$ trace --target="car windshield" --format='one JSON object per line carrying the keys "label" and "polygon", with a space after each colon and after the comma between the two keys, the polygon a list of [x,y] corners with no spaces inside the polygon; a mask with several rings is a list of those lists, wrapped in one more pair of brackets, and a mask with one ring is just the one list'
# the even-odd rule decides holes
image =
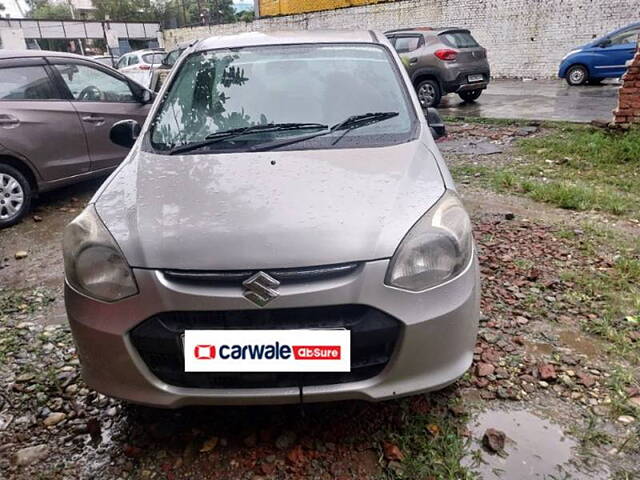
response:
{"label": "car windshield", "polygon": [[478,47],[479,45],[470,33],[465,31],[460,31],[458,32],[451,32],[440,34],[440,37],[445,39],[446,43],[450,45],[455,48],[471,48]]}
{"label": "car windshield", "polygon": [[[210,151],[246,151],[257,146],[305,136],[310,138],[277,147],[285,149],[307,149],[385,146],[406,142],[414,138],[419,124],[398,69],[385,47],[366,44],[324,44],[252,47],[206,51],[193,53],[183,63],[151,125],[150,142],[153,149],[165,151],[205,141],[208,137],[232,130],[251,128],[240,135],[230,135],[205,147]],[[328,132],[329,127],[338,125],[351,117],[372,113],[373,121],[350,123],[350,127]],[[262,125],[271,125],[276,128],[255,128]]]}

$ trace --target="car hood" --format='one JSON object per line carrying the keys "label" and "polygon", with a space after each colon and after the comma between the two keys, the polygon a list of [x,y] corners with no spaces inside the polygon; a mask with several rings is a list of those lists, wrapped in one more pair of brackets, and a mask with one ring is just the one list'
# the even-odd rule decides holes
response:
{"label": "car hood", "polygon": [[390,257],[407,231],[444,193],[444,182],[434,157],[423,143],[416,141],[401,145],[379,148],[169,156],[137,151],[112,176],[95,201],[98,214],[119,245],[131,266],[136,267],[199,270],[237,270],[317,266]]}

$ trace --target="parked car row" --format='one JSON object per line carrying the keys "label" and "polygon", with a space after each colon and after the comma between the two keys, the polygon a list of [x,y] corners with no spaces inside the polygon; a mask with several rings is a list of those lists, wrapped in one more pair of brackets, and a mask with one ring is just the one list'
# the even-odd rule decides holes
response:
{"label": "parked car row", "polygon": [[[56,52],[31,51],[19,52],[0,50],[0,222],[0,228],[15,223],[27,212],[33,194],[107,172],[117,166],[126,153],[126,149],[112,144],[109,139],[109,129],[113,123],[127,118],[141,122],[148,113],[152,90],[157,92],[182,54],[193,42],[187,42],[166,53],[155,48],[126,53],[118,59],[105,55],[90,58]],[[490,68],[486,51],[467,29],[419,27],[386,31],[385,35],[400,56],[423,108],[438,106],[443,96],[449,93],[457,93],[464,102],[475,102],[490,82]],[[610,33],[570,52],[563,59],[559,74],[571,85],[597,83],[605,78],[622,76],[637,46],[640,23],[634,23]],[[52,152],[48,140],[55,140],[60,147]]]}

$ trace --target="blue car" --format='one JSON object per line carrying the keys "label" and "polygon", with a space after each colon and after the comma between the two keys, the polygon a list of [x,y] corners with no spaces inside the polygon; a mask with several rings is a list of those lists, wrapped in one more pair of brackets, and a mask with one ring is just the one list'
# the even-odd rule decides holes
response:
{"label": "blue car", "polygon": [[573,86],[587,83],[596,84],[607,78],[614,78],[622,76],[626,70],[626,62],[632,58],[637,48],[638,36],[640,32],[640,21],[626,26],[571,51],[562,60],[559,71],[559,77],[566,79],[567,83]]}

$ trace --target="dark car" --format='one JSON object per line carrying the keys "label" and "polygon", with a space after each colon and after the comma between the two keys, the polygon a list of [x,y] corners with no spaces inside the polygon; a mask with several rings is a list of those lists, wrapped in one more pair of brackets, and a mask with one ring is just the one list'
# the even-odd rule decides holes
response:
{"label": "dark car", "polygon": [[609,33],[604,36],[571,51],[563,58],[559,70],[559,77],[565,79],[569,85],[575,86],[587,83],[596,84],[607,78],[614,78],[622,76],[627,69],[626,62],[632,59],[638,47],[638,38],[640,34],[640,22],[629,25]]}
{"label": "dark car", "polygon": [[459,28],[439,28],[419,27],[421,28],[402,29],[389,31],[385,34],[402,58],[423,108],[438,106],[443,95],[456,92],[464,102],[474,102],[487,87],[490,80],[490,68],[487,58],[486,49],[480,46],[468,30]]}
{"label": "dark car", "polygon": [[15,224],[28,212],[32,198],[40,192],[108,173],[117,166],[129,151],[110,142],[110,127],[119,120],[134,118],[142,123],[149,111],[153,93],[113,69],[86,57],[61,52],[0,50],[0,171],[0,228]]}

